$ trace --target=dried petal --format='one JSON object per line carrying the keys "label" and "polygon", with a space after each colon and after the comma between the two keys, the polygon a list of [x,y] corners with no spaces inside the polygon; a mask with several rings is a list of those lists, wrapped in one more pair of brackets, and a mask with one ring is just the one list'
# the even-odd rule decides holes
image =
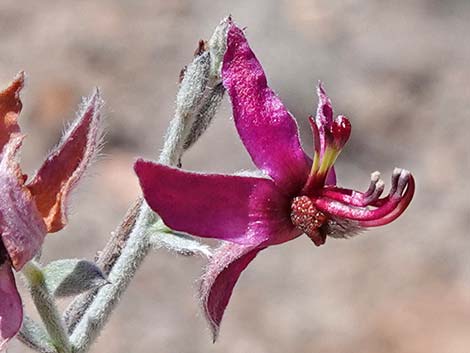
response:
{"label": "dried petal", "polygon": [[17,290],[14,277],[9,262],[6,262],[0,266],[0,352],[6,347],[6,343],[15,336],[21,327],[23,316],[23,309],[21,299]]}
{"label": "dried petal", "polygon": [[223,82],[231,98],[235,123],[239,134],[255,165],[272,177],[278,187],[289,193],[299,191],[299,186],[303,185],[309,173],[311,162],[302,149],[299,139],[297,123],[273,91],[268,87],[265,74],[260,64],[251,50],[242,31],[233,24],[229,28],[227,36],[227,49],[224,59],[222,72]]}
{"label": "dried petal", "polygon": [[242,272],[248,265],[264,247],[256,246],[247,246],[230,243],[226,243],[219,248],[214,254],[207,266],[204,274],[201,280],[199,293],[205,316],[209,323],[213,336],[214,343],[217,338],[221,321],[225,310],[227,306],[236,283]]}
{"label": "dried petal", "polygon": [[4,245],[16,270],[20,270],[24,264],[33,258],[39,250],[43,242],[46,232],[46,228],[41,216],[37,209],[35,202],[30,192],[24,185],[24,178],[20,171],[19,166],[15,158],[16,153],[24,136],[18,135],[12,138],[4,148],[0,165],[0,233]]}
{"label": "dried petal", "polygon": [[4,90],[0,94],[0,151],[1,151],[10,138],[11,134],[20,132],[19,126],[17,123],[18,116],[22,108],[22,104],[19,96],[20,92],[24,85],[24,80],[25,76],[24,72],[20,72],[15,78],[13,82]]}
{"label": "dried petal", "polygon": [[53,150],[45,161],[28,187],[33,195],[39,211],[44,219],[48,232],[55,232],[63,228],[67,222],[67,205],[70,194],[94,159],[99,151],[102,137],[102,121],[100,112],[103,102],[97,89],[94,94],[84,103],[77,119],[64,134],[58,146]]}

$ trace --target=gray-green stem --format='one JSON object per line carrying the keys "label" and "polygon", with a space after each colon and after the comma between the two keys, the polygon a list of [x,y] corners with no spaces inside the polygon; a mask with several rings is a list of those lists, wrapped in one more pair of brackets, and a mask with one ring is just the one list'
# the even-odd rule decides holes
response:
{"label": "gray-green stem", "polygon": [[[159,218],[148,206],[144,200],[140,206],[136,220],[128,234],[116,238],[117,242],[125,238],[125,243],[123,247],[118,246],[114,248],[116,252],[111,264],[108,279],[112,283],[101,288],[91,297],[82,299],[83,308],[74,309],[74,320],[70,336],[74,352],[79,353],[87,352],[90,346],[100,333],[115,306],[151,248],[150,233],[155,231],[155,224]],[[210,43],[210,51],[199,54],[188,67],[179,89],[175,116],[170,124],[159,160],[161,164],[174,166],[178,164],[184,151],[184,145],[188,142],[188,138],[195,119],[199,114],[208,82],[214,83],[220,79],[220,67],[225,49],[225,33],[228,23],[226,18],[216,29]],[[189,141],[191,145],[195,141]],[[200,134],[195,137],[199,138]]]}
{"label": "gray-green stem", "polygon": [[72,351],[68,335],[66,331],[64,323],[57,307],[53,296],[49,291],[45,283],[44,275],[40,265],[34,261],[29,261],[23,268],[22,272],[27,282],[32,298],[53,345],[58,353],[71,353]]}
{"label": "gray-green stem", "polygon": [[[113,309],[117,303],[151,248],[148,231],[150,225],[157,221],[157,217],[144,201],[141,206],[136,222],[119,257],[110,271],[108,278],[111,284],[100,289],[78,323],[70,336],[75,352],[79,353],[86,352],[91,344],[99,334],[107,321]],[[163,149],[159,161],[161,164],[175,165],[179,160],[183,151],[182,147],[186,139],[185,132],[190,130],[183,125],[188,122],[188,118],[177,115],[170,124]]]}
{"label": "gray-green stem", "polygon": [[[141,204],[138,217],[125,245],[110,272],[108,278],[111,284],[100,289],[78,323],[70,336],[75,352],[79,353],[86,352],[90,346],[99,334],[107,321],[113,309],[117,303],[151,248],[148,229],[150,224],[154,224],[157,220],[157,216],[148,206],[145,201]],[[182,129],[177,127],[175,121],[182,123],[185,121],[176,116],[170,126],[159,161],[164,164],[173,165],[179,160],[182,151],[181,147],[185,140],[186,136],[181,133]]]}

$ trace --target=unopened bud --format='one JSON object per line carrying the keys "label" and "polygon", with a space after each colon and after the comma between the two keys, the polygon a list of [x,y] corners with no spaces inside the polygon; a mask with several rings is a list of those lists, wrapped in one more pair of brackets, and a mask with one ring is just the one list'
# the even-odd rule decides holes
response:
{"label": "unopened bud", "polygon": [[203,54],[195,58],[193,62],[189,64],[184,74],[176,99],[177,111],[181,117],[186,117],[193,113],[199,104],[203,96],[208,80],[210,64],[210,60],[209,53],[203,53]]}
{"label": "unopened bud", "polygon": [[212,36],[209,40],[207,44],[211,59],[210,74],[211,78],[214,82],[214,84],[221,80],[221,72],[223,60],[226,49],[226,40],[228,27],[231,22],[231,18],[226,16],[219,24],[215,29]]}

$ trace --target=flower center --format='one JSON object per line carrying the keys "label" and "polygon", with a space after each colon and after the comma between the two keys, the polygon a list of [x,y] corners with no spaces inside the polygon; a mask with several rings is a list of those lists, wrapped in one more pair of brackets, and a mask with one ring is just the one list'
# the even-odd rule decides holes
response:
{"label": "flower center", "polygon": [[300,196],[294,198],[291,205],[291,220],[295,227],[303,232],[318,246],[323,245],[326,239],[326,235],[321,229],[328,219],[327,216],[316,208],[310,198],[306,196]]}

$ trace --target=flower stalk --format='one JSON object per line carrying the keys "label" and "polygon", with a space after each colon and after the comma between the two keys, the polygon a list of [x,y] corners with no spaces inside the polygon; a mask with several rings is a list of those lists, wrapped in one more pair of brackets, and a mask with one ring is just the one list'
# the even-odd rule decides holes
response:
{"label": "flower stalk", "polygon": [[22,272],[26,281],[34,303],[37,309],[46,330],[51,340],[52,345],[55,347],[58,353],[71,353],[72,351],[69,337],[66,331],[64,323],[57,307],[53,296],[49,291],[46,285],[44,274],[40,265],[34,261],[29,261],[23,268]]}
{"label": "flower stalk", "polygon": [[21,342],[30,348],[40,353],[57,353],[57,349],[53,346],[49,337],[42,327],[41,327],[28,316],[24,315],[23,323],[17,337]]}
{"label": "flower stalk", "polygon": [[[152,247],[161,245],[184,254],[200,253],[206,256],[210,254],[207,246],[203,246],[185,235],[174,234],[178,243],[184,245],[175,245],[168,233],[168,229],[146,203],[139,199],[117,231],[105,248],[98,257],[97,262],[109,266],[105,271],[111,284],[99,289],[92,293],[82,295],[76,298],[69,307],[65,315],[74,352],[81,353],[87,351],[104,326],[112,311]],[[220,83],[221,78],[220,71],[222,60],[225,50],[225,34],[228,25],[227,18],[219,24],[204,50],[198,51],[193,61],[186,69],[177,95],[175,115],[169,126],[159,160],[163,165],[180,166],[182,156],[185,150],[195,143],[209,125],[222,98],[224,90]]]}

